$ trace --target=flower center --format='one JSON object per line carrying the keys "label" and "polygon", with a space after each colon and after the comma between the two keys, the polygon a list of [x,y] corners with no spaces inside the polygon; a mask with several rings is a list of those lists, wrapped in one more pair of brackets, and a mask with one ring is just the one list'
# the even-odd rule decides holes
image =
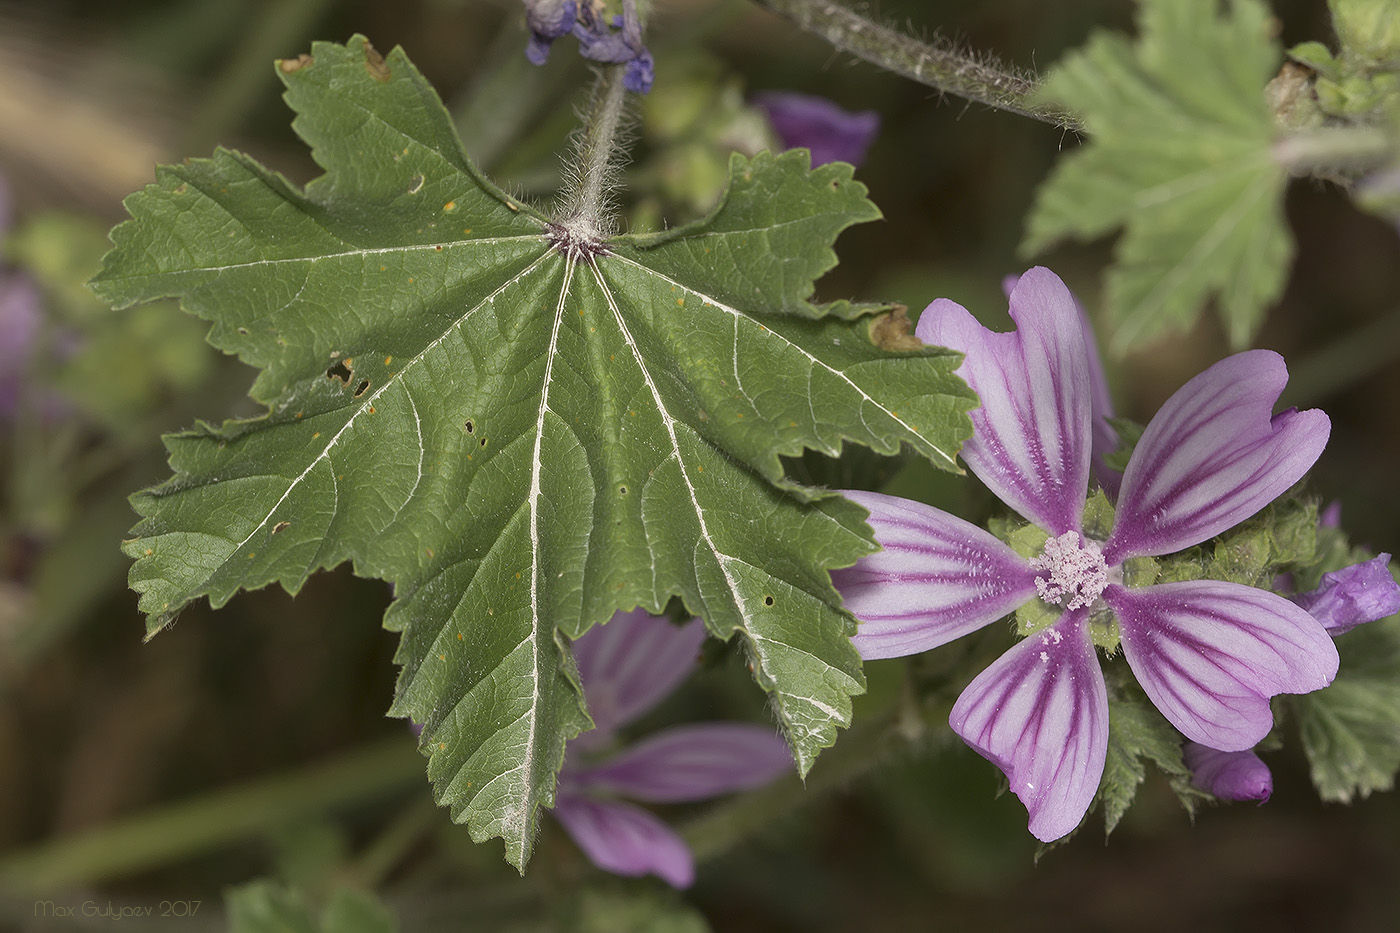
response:
{"label": "flower center", "polygon": [[1048,539],[1040,556],[1030,562],[1030,567],[1038,572],[1035,581],[1038,594],[1045,603],[1061,605],[1068,609],[1076,609],[1094,604],[1108,583],[1108,570],[1100,548],[1094,541],[1087,541],[1081,546],[1079,532],[1069,531],[1057,537]]}

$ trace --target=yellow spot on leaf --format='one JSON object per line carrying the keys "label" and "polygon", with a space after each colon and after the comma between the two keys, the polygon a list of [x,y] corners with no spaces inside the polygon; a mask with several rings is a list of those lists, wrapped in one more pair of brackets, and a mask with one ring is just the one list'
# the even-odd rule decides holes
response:
{"label": "yellow spot on leaf", "polygon": [[443,209],[445,212],[449,212],[455,210],[456,206],[455,201],[449,201],[444,205]]}
{"label": "yellow spot on leaf", "polygon": [[391,364],[393,359],[392,355],[390,355],[385,357],[384,364],[387,366]]}
{"label": "yellow spot on leaf", "polygon": [[445,653],[440,653],[438,656],[440,661],[445,661],[446,657]]}
{"label": "yellow spot on leaf", "polygon": [[319,438],[321,436],[321,432],[317,432],[313,433],[312,438],[313,439]]}
{"label": "yellow spot on leaf", "polygon": [[681,308],[684,304],[684,298],[678,298],[676,301],[676,305]]}
{"label": "yellow spot on leaf", "polygon": [[461,641],[465,638],[461,632],[457,633],[457,638],[460,642]]}

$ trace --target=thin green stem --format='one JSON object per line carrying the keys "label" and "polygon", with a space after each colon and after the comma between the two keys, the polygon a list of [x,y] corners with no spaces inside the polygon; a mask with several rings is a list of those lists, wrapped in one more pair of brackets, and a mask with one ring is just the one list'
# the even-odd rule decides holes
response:
{"label": "thin green stem", "polygon": [[1395,161],[1400,144],[1392,134],[1379,127],[1359,125],[1328,127],[1288,134],[1273,145],[1274,159],[1292,174],[1322,176],[1338,173],[1353,174],[1385,166]]}
{"label": "thin green stem", "polygon": [[962,51],[946,40],[924,41],[860,15],[836,0],[753,0],[757,4],[788,19],[851,55],[951,95],[1078,132],[1085,129],[1081,118],[1073,112],[1032,100],[1040,85],[1034,76],[1009,69],[984,54],[972,55]]}
{"label": "thin green stem", "polygon": [[612,206],[609,202],[611,188],[616,179],[612,170],[625,109],[625,89],[623,85],[623,65],[607,65],[600,68],[587,121],[578,138],[575,167],[576,184],[571,193],[565,225],[576,238],[597,242],[610,232]]}
{"label": "thin green stem", "polygon": [[422,793],[424,762],[407,736],[355,751],[333,761],[214,792],[138,814],[74,836],[58,839],[0,859],[0,888],[12,893],[43,893],[90,884],[112,877],[129,875],[256,838],[288,822],[417,788]]}

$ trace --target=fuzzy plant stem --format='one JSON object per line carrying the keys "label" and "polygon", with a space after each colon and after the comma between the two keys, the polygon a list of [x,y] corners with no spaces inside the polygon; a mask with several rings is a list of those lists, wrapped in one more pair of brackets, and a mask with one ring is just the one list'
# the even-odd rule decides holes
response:
{"label": "fuzzy plant stem", "polygon": [[586,243],[597,243],[610,234],[612,225],[610,197],[611,185],[615,180],[612,168],[625,110],[625,89],[622,81],[623,65],[606,65],[601,68],[594,88],[592,105],[578,139],[574,167],[575,179],[567,202],[566,219],[562,222],[573,240]]}
{"label": "fuzzy plant stem", "polygon": [[961,52],[945,39],[927,43],[865,17],[834,0],[754,0],[757,4],[788,19],[851,55],[950,95],[1082,133],[1084,127],[1081,118],[1075,113],[1032,100],[1040,84],[1031,76],[1010,71],[988,57]]}

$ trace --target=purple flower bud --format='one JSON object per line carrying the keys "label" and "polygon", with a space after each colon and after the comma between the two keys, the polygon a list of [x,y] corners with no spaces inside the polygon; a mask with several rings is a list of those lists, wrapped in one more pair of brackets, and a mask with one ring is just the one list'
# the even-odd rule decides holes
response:
{"label": "purple flower bud", "polygon": [[1183,746],[1183,755],[1186,766],[1193,772],[1191,784],[1223,800],[1257,800],[1261,804],[1268,800],[1272,792],[1272,777],[1269,768],[1252,750],[1225,752],[1189,740]]}
{"label": "purple flower bud", "polygon": [[651,54],[644,49],[628,63],[624,72],[623,81],[624,88],[635,93],[644,94],[648,93],[654,81],[654,64]]}
{"label": "purple flower bud", "polygon": [[835,161],[842,161],[860,166],[879,127],[879,115],[873,111],[850,112],[821,97],[790,92],[771,91],[755,95],[753,103],[767,112],[770,121],[785,148],[809,148],[813,167]]}
{"label": "purple flower bud", "polygon": [[531,38],[526,51],[527,58],[534,64],[541,65],[548,59],[551,42],[569,33],[574,27],[578,14],[576,0],[525,0],[527,25],[531,32]]}
{"label": "purple flower bud", "polygon": [[1374,559],[1324,574],[1318,587],[1310,592],[1297,594],[1291,599],[1311,614],[1335,637],[1359,625],[1385,618],[1400,611],[1400,589],[1389,571],[1390,554],[1382,553]]}

